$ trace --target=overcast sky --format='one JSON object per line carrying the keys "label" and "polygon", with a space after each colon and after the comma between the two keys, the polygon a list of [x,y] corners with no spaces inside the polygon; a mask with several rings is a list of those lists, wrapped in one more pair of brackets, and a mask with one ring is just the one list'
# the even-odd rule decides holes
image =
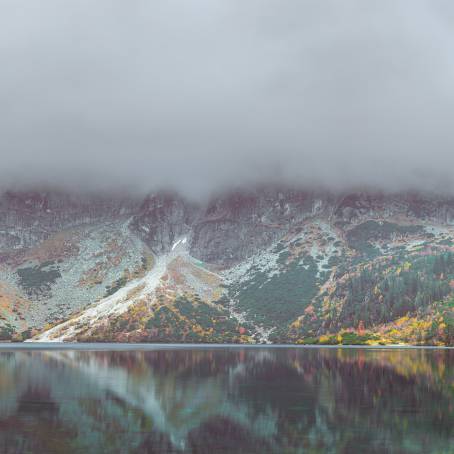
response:
{"label": "overcast sky", "polygon": [[79,185],[89,187],[133,186],[144,190],[171,186],[190,194],[199,194],[227,185],[268,180],[274,180],[339,187],[371,185],[387,189],[454,189],[454,71],[454,2],[450,0],[193,0],[0,0],[0,179],[3,184],[42,183]]}

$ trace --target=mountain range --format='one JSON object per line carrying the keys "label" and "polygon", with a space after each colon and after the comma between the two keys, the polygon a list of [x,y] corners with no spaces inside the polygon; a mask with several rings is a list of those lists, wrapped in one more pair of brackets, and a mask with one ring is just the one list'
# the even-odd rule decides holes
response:
{"label": "mountain range", "polygon": [[189,200],[175,192],[155,192],[144,197],[101,193],[78,193],[59,190],[21,190],[3,192],[0,197],[0,339],[17,341],[247,343],[454,345],[454,196],[414,192],[386,193],[374,191],[339,192],[321,189],[303,189],[286,186],[265,185],[226,191],[202,202]]}

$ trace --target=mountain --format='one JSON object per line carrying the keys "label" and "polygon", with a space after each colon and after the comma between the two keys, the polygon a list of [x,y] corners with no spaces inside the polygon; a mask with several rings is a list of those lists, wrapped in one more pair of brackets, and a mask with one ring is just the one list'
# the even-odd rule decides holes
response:
{"label": "mountain", "polygon": [[143,198],[101,194],[78,194],[61,191],[7,191],[0,196],[0,333],[2,340],[67,341],[178,342],[272,342],[314,344],[398,344],[454,345],[454,198],[435,194],[361,192],[341,193],[274,186],[262,186],[221,193],[206,202],[191,202],[174,192],[158,192]]}

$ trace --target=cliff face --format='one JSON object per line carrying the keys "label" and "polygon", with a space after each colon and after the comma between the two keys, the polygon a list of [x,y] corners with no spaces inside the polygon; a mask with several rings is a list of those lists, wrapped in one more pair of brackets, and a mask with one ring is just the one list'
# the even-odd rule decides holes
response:
{"label": "cliff face", "polygon": [[[66,339],[208,341],[299,341],[335,331],[357,328],[359,323],[367,329],[381,329],[403,316],[414,317],[421,324],[438,317],[445,333],[431,339],[449,339],[449,313],[435,304],[448,302],[454,287],[454,270],[451,266],[451,254],[454,250],[454,199],[442,196],[410,193],[390,194],[359,192],[337,194],[319,190],[308,191],[285,187],[269,186],[223,193],[204,203],[192,203],[177,193],[163,192],[151,194],[143,199],[101,195],[80,195],[61,192],[6,192],[0,198],[0,322],[3,337],[32,328],[42,330],[46,323],[56,324],[71,320],[80,320],[53,332],[53,337]],[[99,322],[90,321],[91,313]]]}
{"label": "cliff face", "polygon": [[168,251],[179,236],[186,235],[190,236],[191,254],[204,261],[221,265],[231,264],[245,259],[258,250],[270,244],[290,228],[311,217],[322,216],[334,223],[353,224],[369,218],[405,217],[411,219],[449,224],[454,224],[454,198],[411,193],[387,195],[376,193],[335,194],[327,192],[313,192],[273,187],[263,187],[258,189],[231,192],[219,196],[202,205],[191,203],[178,194],[166,192],[151,194],[142,200],[138,199],[44,191],[40,192],[5,192],[0,197],[0,250],[27,248],[44,240],[54,233],[76,226],[112,221],[129,220],[129,229],[159,254]]}
{"label": "cliff face", "polygon": [[213,263],[223,266],[233,264],[245,259],[259,250],[268,246],[297,222],[307,217],[313,212],[315,200],[311,194],[293,191],[281,191],[277,189],[263,189],[249,192],[235,192],[211,201],[197,220],[192,231],[191,254],[206,262]]}
{"label": "cliff face", "polygon": [[449,224],[454,223],[454,199],[446,197],[424,195],[411,193],[387,195],[376,193],[362,193],[336,194],[320,191],[306,191],[275,187],[262,187],[252,190],[230,192],[212,199],[204,206],[189,203],[177,194],[162,193],[148,196],[142,204],[138,213],[131,224],[131,228],[157,253],[163,253],[170,249],[176,238],[186,234],[189,238],[191,255],[203,261],[221,266],[229,266],[244,260],[260,250],[267,247],[292,228],[309,218],[322,217],[333,223],[344,226],[357,223],[365,219],[401,217],[411,219]]}
{"label": "cliff face", "polygon": [[157,254],[161,254],[169,251],[177,238],[183,235],[189,235],[193,224],[198,215],[199,209],[197,206],[185,200],[176,193],[163,192],[147,196],[140,206],[133,218],[130,224],[130,230],[137,235]]}
{"label": "cliff face", "polygon": [[30,247],[46,239],[51,235],[62,230],[79,225],[87,225],[102,221],[116,220],[130,216],[136,212],[140,202],[131,198],[118,198],[105,196],[72,194],[63,192],[41,191],[14,192],[8,191],[0,195],[0,251]]}

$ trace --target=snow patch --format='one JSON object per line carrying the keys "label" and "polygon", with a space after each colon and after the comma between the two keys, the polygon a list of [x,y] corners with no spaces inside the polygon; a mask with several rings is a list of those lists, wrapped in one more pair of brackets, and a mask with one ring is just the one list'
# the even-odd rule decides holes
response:
{"label": "snow patch", "polygon": [[173,245],[171,249],[171,251],[174,251],[180,243],[181,244],[186,244],[187,240],[187,238],[185,237],[178,239]]}

